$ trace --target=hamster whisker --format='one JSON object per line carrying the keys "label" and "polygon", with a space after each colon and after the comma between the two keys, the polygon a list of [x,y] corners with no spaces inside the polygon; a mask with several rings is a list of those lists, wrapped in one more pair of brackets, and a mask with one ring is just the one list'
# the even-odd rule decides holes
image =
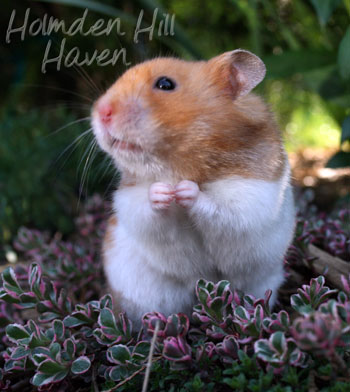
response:
{"label": "hamster whisker", "polygon": [[90,170],[95,159],[97,155],[98,151],[97,146],[97,142],[96,142],[93,147],[91,158],[87,167],[86,172],[85,182],[86,194],[88,190],[89,178],[89,170]]}
{"label": "hamster whisker", "polygon": [[[113,162],[111,158],[105,154],[104,153],[102,161],[99,162],[98,165],[99,166],[95,173],[95,174],[94,178],[104,178],[108,172],[111,167]],[[97,144],[97,154],[101,152],[100,151]]]}
{"label": "hamster whisker", "polygon": [[57,100],[50,104],[48,104],[37,106],[40,108],[48,109],[49,110],[53,110],[59,108],[66,108],[70,109],[73,108],[82,109],[88,111],[90,114],[91,110],[91,104],[86,103],[82,103],[70,101],[62,100]]}
{"label": "hamster whisker", "polygon": [[52,164],[53,165],[50,166],[55,167],[62,157],[67,153],[68,153],[65,159],[61,165],[57,168],[55,168],[55,172],[56,172],[55,176],[57,177],[65,165],[84,137],[88,136],[89,132],[91,135],[92,131],[92,127],[81,134],[72,141],[59,155]]}
{"label": "hamster whisker", "polygon": [[90,104],[94,102],[95,101],[91,98],[87,96],[65,89],[53,86],[42,85],[38,84],[28,84],[22,83],[24,84],[20,84],[25,87],[44,88],[50,89],[52,90],[64,92],[81,98],[89,102]]}
{"label": "hamster whisker", "polygon": [[81,179],[79,188],[79,192],[78,205],[79,206],[81,198],[84,189],[84,185],[86,182],[86,186],[87,188],[88,180],[88,172],[91,167],[92,163],[94,159],[96,150],[97,142],[94,138],[90,144],[90,147],[86,150],[89,151],[89,152],[85,161],[85,162]]}
{"label": "hamster whisker", "polygon": [[56,112],[59,108],[63,109],[68,108],[68,109],[73,108],[77,108],[89,112],[85,114],[91,113],[91,105],[87,104],[62,101],[61,102],[57,101],[49,104],[39,105],[37,105],[26,111],[28,115],[32,114],[36,115],[38,111],[43,112],[41,111],[50,112]]}
{"label": "hamster whisker", "polygon": [[79,170],[82,165],[83,162],[86,156],[88,155],[91,148],[96,140],[94,137],[93,137],[88,144],[88,145],[83,154],[81,158],[77,167],[77,170]]}
{"label": "hamster whisker", "polygon": [[[116,179],[120,178],[120,174],[119,172],[115,170],[113,174],[112,178],[107,186],[103,196],[105,198],[108,194],[116,180]],[[114,162],[110,161],[105,171],[105,173],[110,169],[113,163]]]}
{"label": "hamster whisker", "polygon": [[70,153],[68,157],[70,156],[77,147],[79,142],[89,133],[92,133],[92,127],[91,127],[78,136],[61,152],[54,162],[54,164],[58,162],[63,155],[70,149],[74,146],[73,150]]}
{"label": "hamster whisker", "polygon": [[87,117],[81,118],[68,123],[63,126],[52,132],[44,138],[46,138],[50,136],[52,136],[67,128],[72,125],[82,122],[86,121],[90,121],[91,119],[91,117],[89,116]]}

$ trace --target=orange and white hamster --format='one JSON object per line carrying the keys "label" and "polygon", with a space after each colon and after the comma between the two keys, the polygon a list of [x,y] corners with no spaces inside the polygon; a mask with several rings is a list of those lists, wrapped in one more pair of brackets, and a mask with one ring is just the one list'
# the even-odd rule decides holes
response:
{"label": "orange and white hamster", "polygon": [[172,58],[157,58],[129,68],[93,106],[93,129],[100,147],[112,157],[122,175],[120,186],[114,195],[113,214],[109,222],[103,248],[105,274],[118,309],[125,310],[130,318],[138,325],[143,314],[150,311],[159,311],[166,315],[177,312],[190,313],[195,300],[194,291],[196,281],[201,278],[213,281],[224,279],[231,282],[232,287],[261,298],[267,289],[273,289],[272,304],[283,279],[283,258],[293,236],[295,216],[290,177],[290,169],[279,131],[272,115],[260,98],[249,92],[265,77],[265,65],[259,57],[247,51],[238,49],[223,54],[206,61],[191,62]]}

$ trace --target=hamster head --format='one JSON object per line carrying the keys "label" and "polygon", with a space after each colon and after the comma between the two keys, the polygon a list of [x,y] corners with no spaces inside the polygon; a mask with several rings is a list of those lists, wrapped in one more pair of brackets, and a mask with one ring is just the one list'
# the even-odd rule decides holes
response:
{"label": "hamster head", "polygon": [[267,111],[260,99],[249,93],[265,77],[265,67],[262,61],[252,53],[242,50],[233,50],[207,61],[190,62],[172,58],[158,58],[144,62],[129,69],[118,79],[94,105],[92,115],[93,130],[99,144],[115,161],[119,168],[137,176],[156,178],[166,175],[176,178],[184,178],[199,182],[219,177],[230,171],[244,171],[246,152],[267,138],[269,142],[273,141],[269,132],[264,132],[265,123],[269,123]]}

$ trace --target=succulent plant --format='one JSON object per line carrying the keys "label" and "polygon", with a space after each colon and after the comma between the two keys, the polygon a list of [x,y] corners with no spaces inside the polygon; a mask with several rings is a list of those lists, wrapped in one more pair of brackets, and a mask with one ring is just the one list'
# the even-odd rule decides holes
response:
{"label": "succulent plant", "polygon": [[321,304],[328,300],[333,294],[337,293],[337,290],[332,290],[325,285],[325,278],[322,276],[320,276],[311,280],[310,285],[304,285],[296,291],[298,293],[291,296],[291,301],[292,307],[300,313],[309,313],[318,308]]}
{"label": "succulent plant", "polygon": [[[264,298],[256,298],[231,287],[228,281],[210,282],[200,279],[196,286],[197,303],[193,309],[192,319],[181,313],[166,317],[158,312],[146,313],[142,319],[142,330],[134,331],[126,313],[114,313],[112,297],[108,294],[100,297],[99,287],[102,280],[102,268],[97,251],[104,232],[104,225],[108,208],[99,197],[95,197],[85,205],[76,221],[77,229],[76,237],[63,240],[60,236],[22,228],[15,243],[17,251],[33,264],[23,264],[3,270],[0,294],[0,390],[16,390],[23,384],[25,390],[74,390],[89,391],[94,384],[101,391],[120,390],[131,391],[140,389],[153,343],[152,370],[151,375],[161,390],[165,390],[169,379],[184,390],[203,390],[205,384],[211,390],[230,387],[239,390],[278,390],[292,391],[290,384],[297,390],[308,390],[308,373],[317,371],[315,375],[332,386],[338,376],[346,381],[337,381],[340,391],[350,387],[348,369],[350,365],[350,275],[341,277],[343,289],[338,291],[327,287],[323,276],[312,278],[309,284],[303,284],[291,297],[291,307],[271,311],[269,304],[271,291],[267,291]],[[348,213],[342,210],[333,218],[300,217],[294,243],[286,257],[291,269],[295,260],[306,264],[308,243],[313,242],[341,257],[345,257],[349,238],[343,239],[344,221]]]}
{"label": "succulent plant", "polygon": [[288,365],[299,367],[306,367],[306,356],[298,347],[294,339],[292,338],[286,338],[285,334],[281,331],[276,331],[267,339],[261,339],[255,342],[254,347],[257,357],[261,359],[269,365],[268,368],[270,367],[274,368],[275,373],[283,371],[285,366]]}

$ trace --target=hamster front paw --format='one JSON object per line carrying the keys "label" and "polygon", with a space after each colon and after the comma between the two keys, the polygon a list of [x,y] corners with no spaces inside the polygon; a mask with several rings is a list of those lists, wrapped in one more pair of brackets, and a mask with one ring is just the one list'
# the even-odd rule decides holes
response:
{"label": "hamster front paw", "polygon": [[149,189],[149,198],[153,210],[163,210],[168,209],[170,205],[175,198],[175,192],[173,186],[171,185],[159,182],[156,182],[151,185]]}
{"label": "hamster front paw", "polygon": [[182,181],[176,185],[175,190],[175,197],[176,203],[185,208],[190,208],[193,206],[199,195],[200,190],[197,184],[191,181],[187,180]]}

